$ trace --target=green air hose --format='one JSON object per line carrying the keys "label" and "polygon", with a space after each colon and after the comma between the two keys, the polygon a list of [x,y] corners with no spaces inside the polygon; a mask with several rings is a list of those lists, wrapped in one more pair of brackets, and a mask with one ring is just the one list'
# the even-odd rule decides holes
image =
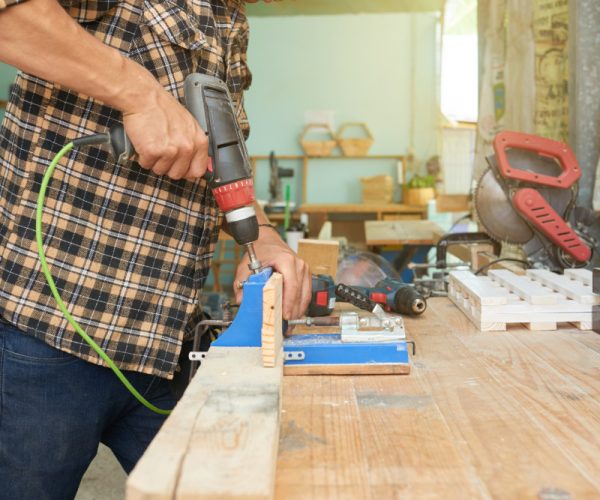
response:
{"label": "green air hose", "polygon": [[43,247],[42,220],[46,190],[55,168],[62,157],[74,147],[74,142],[70,142],[61,149],[53,159],[46,171],[43,179],[37,201],[36,216],[36,240],[39,257],[43,273],[60,310],[68,321],[82,338],[88,343],[99,356],[108,365],[123,384],[139,402],[149,409],[161,415],[168,415],[172,411],[159,408],[148,401],[137,391],[113,361],[102,349],[80,326],[70,313],[61,298],[49,269]]}

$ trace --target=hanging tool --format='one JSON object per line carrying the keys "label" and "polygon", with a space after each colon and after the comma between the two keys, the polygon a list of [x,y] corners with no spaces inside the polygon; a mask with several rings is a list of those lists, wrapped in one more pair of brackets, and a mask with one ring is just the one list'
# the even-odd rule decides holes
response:
{"label": "hanging tool", "polygon": [[489,166],[480,179],[474,197],[474,202],[478,218],[488,234],[501,243],[510,243],[524,246],[526,253],[530,254],[534,251],[544,250],[550,266],[560,269],[583,266],[591,260],[593,241],[581,225],[575,229],[569,223],[577,197],[581,169],[573,152],[567,144],[529,134],[503,131],[496,136],[493,143],[495,154],[487,158]]}
{"label": "hanging tool", "polygon": [[409,284],[390,278],[385,278],[377,283],[374,287],[368,287],[350,286],[342,284],[338,284],[335,289],[335,293],[339,298],[356,306],[362,309],[372,311],[374,308],[375,304],[381,304],[387,311],[391,311],[395,313],[416,316],[421,314],[426,310],[427,304],[425,299],[415,287]]}
{"label": "hanging tool", "polygon": [[[226,84],[217,78],[195,72],[186,78],[184,86],[186,107],[209,137],[209,156],[212,160],[212,172],[206,172],[212,192],[219,207],[224,213],[232,236],[238,244],[246,247],[250,261],[249,266],[252,272],[258,273],[262,265],[255,255],[253,244],[258,238],[259,230],[254,206],[255,198],[251,168],[244,137],[238,124],[230,95]],[[110,130],[110,142],[115,156],[120,163],[130,160],[134,157],[135,151],[122,126],[118,125]]]}

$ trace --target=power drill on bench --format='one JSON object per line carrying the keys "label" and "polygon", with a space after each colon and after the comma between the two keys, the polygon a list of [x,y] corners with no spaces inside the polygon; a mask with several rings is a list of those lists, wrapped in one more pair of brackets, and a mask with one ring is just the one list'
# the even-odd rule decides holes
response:
{"label": "power drill on bench", "polygon": [[425,298],[410,284],[390,278],[385,278],[377,283],[374,287],[370,287],[350,286],[342,284],[338,284],[335,289],[336,296],[341,299],[365,310],[372,310],[376,303],[380,304],[387,310],[395,313],[416,316],[421,314],[426,310],[427,304]]}
{"label": "power drill on bench", "polygon": [[[186,78],[184,87],[186,108],[196,119],[209,138],[209,155],[212,159],[213,171],[207,173],[211,190],[220,209],[224,212],[230,233],[238,244],[246,247],[250,261],[249,269],[257,274],[262,266],[254,251],[253,243],[258,239],[259,229],[254,205],[255,199],[251,169],[244,138],[237,121],[229,92],[225,83],[215,77],[194,73]],[[110,135],[110,143],[114,154],[120,163],[127,161],[135,156],[135,151],[125,132],[121,125],[111,128]]]}

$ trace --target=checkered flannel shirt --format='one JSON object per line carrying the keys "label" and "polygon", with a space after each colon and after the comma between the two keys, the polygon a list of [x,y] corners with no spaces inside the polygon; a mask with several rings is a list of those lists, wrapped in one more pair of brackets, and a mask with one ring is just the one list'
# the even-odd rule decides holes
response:
{"label": "checkered flannel shirt", "polygon": [[[170,378],[175,370],[184,333],[189,332],[198,316],[199,293],[207,276],[222,217],[206,182],[175,181],[155,174],[132,163],[120,167],[104,147],[84,147],[62,158],[47,191],[43,223],[47,258],[60,293],[76,320],[121,368]],[[0,313],[5,320],[54,347],[96,364],[104,364],[78,335],[59,312],[40,268],[35,240],[35,203],[45,169],[62,146],[76,137],[105,131],[122,120],[121,113],[92,99],[25,73],[17,74],[0,132]],[[61,4],[86,30],[151,71],[164,88],[182,100],[184,78],[193,71],[217,76],[226,82],[234,99],[240,125],[247,135],[248,126],[242,100],[242,91],[249,86],[251,77],[246,64],[248,29],[242,0],[61,0]],[[0,0],[0,7],[19,8],[7,6],[20,0]]]}

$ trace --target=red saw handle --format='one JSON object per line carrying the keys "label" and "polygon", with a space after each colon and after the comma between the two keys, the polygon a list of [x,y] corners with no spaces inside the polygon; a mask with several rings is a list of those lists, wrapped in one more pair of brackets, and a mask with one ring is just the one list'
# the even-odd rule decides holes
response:
{"label": "red saw handle", "polygon": [[[523,181],[556,188],[569,188],[580,178],[581,172],[575,155],[569,146],[561,142],[528,134],[506,131],[502,131],[495,136],[494,145],[498,167],[503,177],[514,180]],[[516,168],[509,163],[507,153],[508,149],[518,149],[530,151],[557,160],[563,172],[556,177],[541,174]]]}
{"label": "red saw handle", "polygon": [[514,207],[528,222],[532,224],[551,241],[566,252],[578,262],[587,262],[591,257],[591,249],[583,243],[579,237],[536,190],[531,188],[523,188],[516,191],[512,199]]}

